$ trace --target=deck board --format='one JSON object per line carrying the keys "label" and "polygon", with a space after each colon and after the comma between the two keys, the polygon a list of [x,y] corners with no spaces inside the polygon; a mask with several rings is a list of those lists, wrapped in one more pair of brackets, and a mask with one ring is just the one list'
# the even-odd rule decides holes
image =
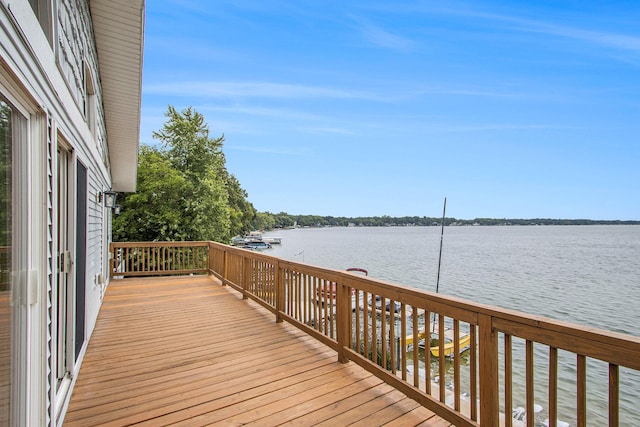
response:
{"label": "deck board", "polygon": [[115,426],[135,424],[154,426],[171,424],[190,426],[213,425],[245,425],[267,426],[284,424],[293,426],[322,425],[449,425],[429,411],[353,363],[340,364],[334,351],[287,323],[277,324],[272,314],[209,277],[197,276],[174,278],[140,278],[111,281],[77,380],[64,422],[66,426],[110,425]]}

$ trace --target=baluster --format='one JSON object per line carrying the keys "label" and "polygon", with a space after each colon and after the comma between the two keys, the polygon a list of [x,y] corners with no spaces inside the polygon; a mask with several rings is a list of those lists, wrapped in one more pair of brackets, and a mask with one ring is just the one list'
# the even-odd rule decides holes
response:
{"label": "baluster", "polygon": [[406,312],[406,308],[405,303],[401,303],[401,325],[400,348],[400,352],[402,375],[402,379],[406,381],[407,379],[407,368],[406,345],[407,325]]}
{"label": "baluster", "polygon": [[360,351],[361,339],[360,333],[361,329],[360,318],[360,295],[361,291],[357,289],[355,295],[355,305],[354,309],[355,317],[356,324],[354,334],[355,332],[355,341],[356,351]]}
{"label": "baluster", "polygon": [[431,395],[431,354],[430,350],[431,336],[431,312],[425,309],[425,319],[424,332],[425,348],[424,352],[425,360],[425,390],[426,394]]}
{"label": "baluster", "polygon": [[586,420],[587,416],[586,409],[586,357],[583,355],[577,355],[577,427],[586,427]]}
{"label": "baluster", "polygon": [[504,407],[505,415],[505,427],[511,427],[513,419],[511,415],[513,407],[512,398],[512,336],[508,334],[504,334],[504,393],[505,409]]}
{"label": "baluster", "polygon": [[372,292],[372,306],[371,310],[372,324],[371,332],[372,334],[372,338],[371,349],[372,347],[371,356],[373,363],[377,363],[377,350],[378,346],[377,339],[377,307],[376,300],[377,296]]}
{"label": "baluster", "polygon": [[454,319],[453,327],[454,329],[454,395],[454,408],[456,411],[460,411],[460,349],[459,340],[460,342],[459,319]]}
{"label": "baluster", "polygon": [[322,294],[324,291],[324,279],[319,278],[318,281],[315,294],[315,315],[314,326],[317,331],[321,331],[321,314]]}
{"label": "baluster", "polygon": [[557,427],[557,399],[558,395],[557,392],[558,370],[558,349],[554,347],[550,347],[549,350],[549,427]]}
{"label": "baluster", "polygon": [[333,282],[331,286],[329,297],[329,304],[328,311],[327,315],[329,323],[329,331],[328,335],[333,338],[335,338],[335,334],[334,325],[336,321],[336,314],[338,310],[337,302],[338,300],[338,293],[341,292],[339,284],[337,282]]}
{"label": "baluster", "polygon": [[[418,313],[419,309],[412,305],[412,314],[413,350],[413,368],[414,372],[413,377],[413,383],[414,387],[419,388],[419,361],[418,357],[419,353],[419,336],[418,317]],[[406,348],[406,338],[403,344],[403,348]]]}
{"label": "baluster", "polygon": [[381,335],[380,333],[382,359],[381,360],[381,364],[386,370],[387,344],[386,346],[387,337],[391,338],[390,337],[386,330],[386,298],[383,297],[381,300]]}
{"label": "baluster", "polygon": [[[389,317],[390,315],[389,327],[390,331],[389,336],[389,341],[387,344],[388,351],[391,353],[391,369],[393,374],[396,374],[398,361],[397,360],[395,348],[395,301],[390,299],[390,304]],[[388,359],[384,359],[385,366],[387,365],[386,360]]]}
{"label": "baluster", "polygon": [[329,307],[329,294],[331,290],[331,282],[325,279],[324,284],[324,289],[325,291],[323,297],[323,334],[326,335],[329,328],[329,325],[327,311]]}
{"label": "baluster", "polygon": [[[353,306],[352,301],[355,289],[349,286],[348,285],[345,294],[344,308],[342,312],[342,316],[346,317],[346,326],[347,330],[344,337],[348,337],[348,341],[346,345],[348,348],[352,348],[353,339],[352,335],[353,327]],[[345,323],[344,319],[341,320],[343,326],[344,328]],[[337,316],[336,321],[340,320],[340,316]],[[340,326],[337,327],[338,331],[340,330]]]}
{"label": "baluster", "polygon": [[534,409],[534,344],[531,340],[526,340],[526,410],[527,426],[534,426],[534,418],[535,414]]}
{"label": "baluster", "polygon": [[309,324],[311,315],[310,314],[311,304],[310,295],[310,291],[316,279],[316,276],[312,276],[305,284],[303,300],[303,305],[304,317],[303,321],[305,324]]}
{"label": "baluster", "polygon": [[267,266],[265,261],[261,260],[257,260],[258,272],[259,278],[259,282],[258,286],[261,294],[261,298],[268,303],[270,302],[270,298],[268,293],[267,284]]}
{"label": "baluster", "polygon": [[284,321],[282,314],[285,309],[286,302],[285,297],[283,271],[280,267],[280,264],[278,260],[276,260],[274,266],[274,281],[275,279],[274,288],[277,314],[276,321],[279,323]]}
{"label": "baluster", "polygon": [[445,389],[446,381],[445,362],[444,358],[445,356],[444,349],[445,327],[445,319],[443,315],[439,314],[438,317],[438,337],[439,355],[438,359],[439,363],[439,398],[441,402],[445,402]]}
{"label": "baluster", "polygon": [[609,364],[609,427],[617,427],[619,424],[619,366],[614,364]]}
{"label": "baluster", "polygon": [[369,293],[365,291],[363,293],[363,303],[364,307],[363,320],[363,332],[364,348],[362,351],[363,356],[367,357],[367,354],[369,346],[369,308],[370,310],[369,301]]}
{"label": "baluster", "polygon": [[477,387],[477,350],[476,325],[470,325],[470,365],[469,370],[471,394],[470,392],[471,404],[471,420],[478,421],[477,404],[478,400]]}

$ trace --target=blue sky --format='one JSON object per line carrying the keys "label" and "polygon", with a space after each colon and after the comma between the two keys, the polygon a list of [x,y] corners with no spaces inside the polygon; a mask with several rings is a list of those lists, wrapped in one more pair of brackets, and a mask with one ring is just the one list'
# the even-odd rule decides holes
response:
{"label": "blue sky", "polygon": [[440,216],[443,198],[447,196],[447,217],[640,219],[640,1],[404,1],[221,1],[153,0],[147,2],[141,141],[153,145],[152,132],[163,125],[168,104],[180,109],[190,106],[205,115],[213,137],[224,133],[227,168],[236,176],[259,211],[342,216]]}

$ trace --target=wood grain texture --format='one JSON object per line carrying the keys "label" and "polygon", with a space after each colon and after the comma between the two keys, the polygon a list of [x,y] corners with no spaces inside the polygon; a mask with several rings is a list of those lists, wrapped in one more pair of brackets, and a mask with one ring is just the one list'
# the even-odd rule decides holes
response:
{"label": "wood grain texture", "polygon": [[114,280],[110,284],[76,384],[64,422],[64,426],[123,425],[137,423],[154,426],[171,424],[186,425],[238,424],[271,425],[355,424],[451,425],[352,362],[339,364],[336,352],[288,323],[276,323],[274,315],[251,300],[243,300],[242,295],[206,276]]}

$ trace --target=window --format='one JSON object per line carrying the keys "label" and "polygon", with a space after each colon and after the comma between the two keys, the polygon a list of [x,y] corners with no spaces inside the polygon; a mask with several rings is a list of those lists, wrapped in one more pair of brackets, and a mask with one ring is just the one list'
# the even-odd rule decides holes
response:
{"label": "window", "polygon": [[95,140],[96,135],[97,119],[96,121],[97,112],[95,84],[94,83],[93,75],[86,61],[84,62],[84,74],[85,94],[83,102],[83,111],[85,119],[93,137]]}
{"label": "window", "polygon": [[53,37],[52,14],[51,0],[28,0],[31,6],[50,45],[52,46]]}

